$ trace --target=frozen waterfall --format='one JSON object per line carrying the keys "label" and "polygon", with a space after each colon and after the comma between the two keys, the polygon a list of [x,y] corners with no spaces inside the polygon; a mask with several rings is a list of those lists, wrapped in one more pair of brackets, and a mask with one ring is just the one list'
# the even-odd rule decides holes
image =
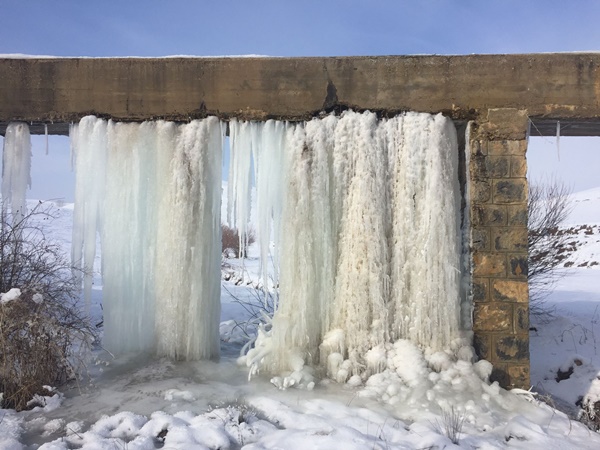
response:
{"label": "frozen waterfall", "polygon": [[[147,351],[178,359],[198,359],[216,357],[219,353],[220,282],[220,247],[221,155],[225,127],[217,118],[209,118],[184,125],[161,121],[138,124],[117,123],[88,116],[71,129],[76,171],[76,194],[73,235],[73,259],[89,271],[93,267],[97,234],[101,237],[105,347],[114,352]],[[91,292],[91,274],[87,274],[84,283],[87,299]]]}
{"label": "frozen waterfall", "polygon": [[[231,146],[227,220],[241,232],[242,245],[249,226],[252,188],[255,182],[257,235],[264,289],[279,286],[279,298],[269,339],[269,352],[254,352],[254,362],[273,372],[297,371],[305,365],[320,365],[336,380],[380,371],[386,366],[385,355],[392,343],[403,338],[436,351],[446,348],[461,335],[461,243],[457,137],[453,123],[441,115],[407,113],[381,120],[375,114],[346,111],[340,116],[331,115],[301,123],[230,121]],[[88,116],[70,128],[76,180],[72,259],[88,272],[83,278],[85,298],[90,299],[97,238],[101,241],[105,347],[114,352],[150,352],[178,359],[212,358],[219,354],[221,231],[221,162],[226,124],[214,117],[183,124],[169,122],[119,123]],[[30,150],[28,125],[17,123],[8,126],[4,143],[2,194],[14,210],[25,211],[25,191],[29,182]]]}
{"label": "frozen waterfall", "polygon": [[[280,125],[276,122],[236,124],[236,129],[253,131],[233,134],[230,180],[249,179],[251,147],[254,154],[261,261],[264,267],[270,259],[279,262],[279,307],[274,316],[268,352],[258,350],[247,359],[260,358],[260,366],[276,373],[298,370],[305,364],[326,366],[332,378],[345,381],[350,375],[377,372],[385,366],[385,349],[394,340],[407,339],[421,346],[440,351],[460,336],[460,192],[458,182],[458,153],[456,131],[451,121],[441,115],[409,113],[381,121],[373,114],[348,111],[338,117],[330,116],[305,123]],[[239,214],[248,215],[249,189],[235,199]],[[274,254],[269,255],[264,240],[274,238]],[[266,146],[267,141],[279,143],[279,151],[274,152]]]}

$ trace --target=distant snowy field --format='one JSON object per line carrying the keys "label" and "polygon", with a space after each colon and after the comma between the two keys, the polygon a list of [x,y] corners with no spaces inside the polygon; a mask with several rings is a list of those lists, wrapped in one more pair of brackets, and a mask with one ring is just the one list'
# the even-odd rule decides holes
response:
{"label": "distant snowy field", "polygon": [[[425,355],[406,342],[394,346],[399,365],[395,372],[371,377],[366,384],[341,385],[322,379],[312,391],[295,389],[277,390],[265,375],[248,379],[247,368],[236,363],[244,338],[242,329],[235,324],[248,318],[246,302],[253,302],[259,264],[251,251],[249,260],[229,260],[233,276],[222,284],[221,360],[182,363],[131,356],[114,359],[102,351],[95,354],[89,368],[89,379],[48,399],[46,407],[20,413],[0,409],[0,449],[40,448],[45,449],[152,449],[156,448],[199,449],[308,449],[418,449],[467,448],[490,449],[600,449],[600,436],[525,392],[508,392],[482,381],[489,369],[485,364],[472,364],[454,353]],[[597,393],[600,400],[600,266],[573,266],[568,268],[547,302],[557,310],[548,323],[531,323],[532,384],[536,390],[552,394],[557,405],[576,416],[578,398],[587,393]],[[573,195],[576,204],[568,226],[600,225],[600,188]],[[70,244],[72,204],[57,206],[57,219],[49,224],[48,233],[68,248]],[[572,257],[582,262],[598,258],[600,233],[595,227],[592,234],[584,234]],[[101,319],[101,285],[97,277],[91,312],[98,323]],[[453,417],[462,421],[455,446],[449,439],[446,427]],[[556,381],[559,369],[565,378],[571,367],[573,372],[564,380]]]}
{"label": "distant snowy field", "polygon": [[[575,230],[569,240],[575,249],[565,262],[566,267],[562,269],[562,277],[557,283],[555,289],[546,300],[548,308],[553,312],[553,317],[540,321],[532,320],[532,330],[530,334],[532,383],[536,390],[553,394],[558,405],[576,415],[578,409],[576,404],[582,395],[587,394],[600,401],[600,265],[593,262],[600,262],[600,187],[584,191],[572,194],[573,209],[565,225],[566,229]],[[558,376],[559,370],[564,375]]]}

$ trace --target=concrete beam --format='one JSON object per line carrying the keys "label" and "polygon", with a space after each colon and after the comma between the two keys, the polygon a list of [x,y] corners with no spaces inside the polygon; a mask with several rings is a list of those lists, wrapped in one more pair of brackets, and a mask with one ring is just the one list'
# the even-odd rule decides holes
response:
{"label": "concrete beam", "polygon": [[[227,119],[234,117],[257,120],[272,118],[298,120],[310,118],[322,111],[340,110],[349,107],[358,110],[371,109],[386,115],[408,110],[434,113],[441,112],[457,120],[480,119],[492,108],[514,108],[526,111],[549,135],[556,120],[586,123],[585,133],[594,134],[600,130],[600,53],[569,54],[353,57],[309,58],[94,58],[0,59],[0,134],[6,123],[17,120],[51,124],[49,132],[65,134],[65,124],[90,114],[126,121],[140,121],[161,118],[178,121],[185,121],[211,114]],[[583,129],[574,126],[564,128],[566,136],[569,129]]]}

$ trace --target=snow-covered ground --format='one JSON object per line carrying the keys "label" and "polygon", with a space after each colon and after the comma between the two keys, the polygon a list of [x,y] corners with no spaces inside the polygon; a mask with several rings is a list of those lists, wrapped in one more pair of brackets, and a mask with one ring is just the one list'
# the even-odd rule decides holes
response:
{"label": "snow-covered ground", "polygon": [[568,233],[568,256],[564,261],[561,276],[554,289],[546,299],[546,306],[551,316],[532,319],[532,329],[530,334],[532,383],[537,391],[551,394],[556,405],[575,416],[579,413],[581,398],[587,395],[594,403],[600,399],[600,187],[572,194],[573,209],[563,228]]}
{"label": "snow-covered ground", "polygon": [[[89,366],[89,377],[49,399],[46,406],[22,413],[0,409],[0,449],[40,448],[47,449],[118,449],[191,448],[302,449],[474,448],[571,449],[600,448],[600,435],[572,419],[579,411],[576,403],[580,396],[600,391],[600,306],[600,266],[568,267],[547,302],[556,313],[545,321],[532,322],[531,343],[533,389],[553,395],[553,402],[571,416],[552,408],[527,392],[508,392],[486,381],[490,366],[484,362],[472,364],[470,351],[459,342],[447,353],[424,354],[404,340],[394,346],[388,366],[393,368],[364,382],[352,378],[343,386],[318,376],[314,390],[277,389],[263,373],[248,380],[248,369],[236,363],[245,339],[243,328],[237,325],[258,309],[248,311],[247,302],[255,303],[258,261],[251,253],[242,270],[240,260],[230,260],[222,286],[221,360],[181,363],[132,355],[115,358],[98,351]],[[574,194],[576,205],[568,226],[591,225],[592,234],[583,234],[572,257],[581,260],[599,259],[600,189]],[[68,247],[70,242],[72,205],[58,206],[58,218],[49,224],[49,233]],[[100,322],[101,287],[98,279],[93,295],[92,315]]]}

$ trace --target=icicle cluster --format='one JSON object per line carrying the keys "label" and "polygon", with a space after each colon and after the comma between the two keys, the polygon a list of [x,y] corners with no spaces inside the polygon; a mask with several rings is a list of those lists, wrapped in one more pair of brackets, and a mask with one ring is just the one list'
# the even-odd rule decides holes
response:
{"label": "icicle cluster", "polygon": [[[219,354],[220,280],[220,199],[220,168],[224,127],[217,118],[211,118],[182,125],[162,121],[137,124],[116,123],[89,116],[71,128],[70,133],[76,169],[76,186],[72,258],[89,271],[93,267],[97,234],[101,235],[105,347],[114,352],[151,351],[177,359],[197,359],[214,357]],[[92,278],[87,274],[84,282],[86,297],[89,303]]]}
{"label": "icicle cluster", "polygon": [[27,214],[26,193],[27,189],[31,184],[30,172],[31,164],[31,143],[29,127],[26,123],[8,123],[4,139],[2,163],[2,180],[1,189],[3,213],[7,213],[9,206],[14,221],[18,222]]}
{"label": "icicle cluster", "polygon": [[[320,364],[327,367],[330,376],[343,382],[352,375],[377,372],[385,368],[385,353],[391,342],[406,338],[420,346],[441,350],[460,335],[460,227],[457,138],[452,122],[440,115],[410,113],[379,121],[373,113],[360,114],[349,111],[338,117],[331,116],[301,124],[282,124],[277,122],[233,124],[230,182],[230,217],[248,219],[251,152],[254,157],[258,211],[259,241],[263,268],[271,258],[279,263],[280,304],[274,317],[269,354],[261,364],[273,372],[298,371],[306,364]],[[274,236],[275,250],[270,254],[268,244]]]}
{"label": "icicle cluster", "polygon": [[[386,353],[391,343],[405,338],[420,346],[440,350],[458,337],[460,326],[460,238],[457,140],[452,122],[442,116],[411,113],[380,121],[373,113],[347,112],[340,117],[330,116],[300,124],[277,122],[231,122],[231,151],[227,217],[240,233],[243,253],[250,215],[252,179],[256,182],[257,224],[264,287],[270,286],[269,278],[273,273],[281,291],[266,357],[261,349],[262,365],[275,372],[302,370],[304,364],[322,364],[333,378],[343,381],[352,376],[377,372],[385,369]],[[102,238],[105,327],[105,345],[114,352],[155,350],[161,355],[187,359],[204,358],[218,355],[220,236],[220,167],[224,125],[215,117],[180,126],[166,122],[123,124],[87,117],[70,130],[77,174],[72,257],[86,268],[93,267],[97,232]],[[87,299],[91,292],[91,276],[84,280]]]}

